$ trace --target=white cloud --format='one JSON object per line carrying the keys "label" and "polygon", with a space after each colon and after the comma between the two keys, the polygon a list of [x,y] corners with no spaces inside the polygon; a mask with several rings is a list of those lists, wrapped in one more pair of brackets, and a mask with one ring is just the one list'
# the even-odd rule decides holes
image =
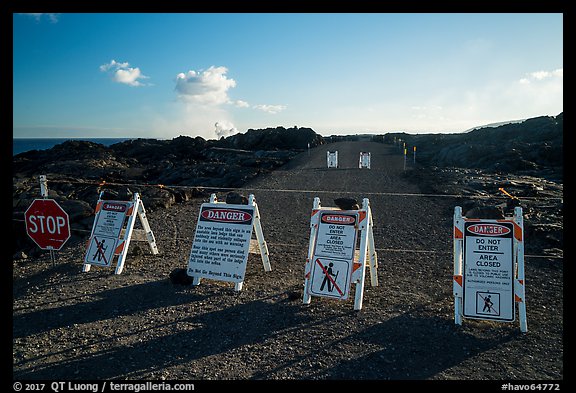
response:
{"label": "white cloud", "polygon": [[253,108],[258,109],[271,114],[276,114],[288,108],[284,105],[274,105],[260,104],[258,105],[254,105]]}
{"label": "white cloud", "polygon": [[214,131],[218,139],[222,138],[220,137],[225,137],[238,133],[238,131],[234,125],[229,121],[225,120],[223,120],[215,123],[215,129]]}
{"label": "white cloud", "polygon": [[228,90],[236,85],[235,80],[229,79],[226,75],[228,68],[222,66],[216,67],[212,66],[206,70],[198,71],[191,70],[186,73],[179,73],[176,77],[176,84],[175,89],[181,99],[186,102],[190,102],[205,105],[218,105],[230,102],[228,95]]}
{"label": "white cloud", "polygon": [[249,108],[250,106],[248,102],[241,100],[236,100],[234,103],[235,106],[241,108]]}
{"label": "white cloud", "polygon": [[47,18],[49,21],[53,23],[57,23],[59,19],[60,15],[60,13],[24,13],[21,15],[26,15],[30,16],[34,18],[39,22],[43,17]]}
{"label": "white cloud", "polygon": [[146,79],[150,78],[142,74],[141,70],[137,67],[130,67],[128,62],[118,62],[113,59],[110,63],[101,65],[99,68],[101,72],[108,72],[111,76],[113,81],[135,87],[142,86],[146,86],[147,84],[141,82],[140,79]]}
{"label": "white cloud", "polygon": [[523,84],[527,84],[533,82],[544,81],[550,79],[558,78],[563,79],[563,68],[562,68],[551,71],[547,71],[543,70],[528,73],[526,77],[519,79],[519,83]]}

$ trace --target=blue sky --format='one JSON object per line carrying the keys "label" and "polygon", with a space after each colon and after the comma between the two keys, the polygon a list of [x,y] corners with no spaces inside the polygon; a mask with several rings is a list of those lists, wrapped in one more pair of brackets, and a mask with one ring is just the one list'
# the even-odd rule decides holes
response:
{"label": "blue sky", "polygon": [[563,111],[563,15],[559,13],[335,13],[238,14],[180,13],[105,13],[13,14],[13,137],[137,137],[172,138],[183,134],[211,139],[254,128],[306,126],[323,135],[403,131],[412,133],[461,132],[480,125],[547,115],[555,116]]}

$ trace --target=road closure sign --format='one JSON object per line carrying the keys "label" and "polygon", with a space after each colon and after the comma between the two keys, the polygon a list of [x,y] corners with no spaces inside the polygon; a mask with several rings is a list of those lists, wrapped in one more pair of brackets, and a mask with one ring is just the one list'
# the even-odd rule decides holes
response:
{"label": "road closure sign", "polygon": [[97,212],[93,226],[93,228],[84,262],[90,264],[109,267],[115,254],[116,247],[120,239],[122,230],[126,219],[129,212],[131,212],[134,205],[133,201],[102,201],[101,206]]}
{"label": "road closure sign", "polygon": [[463,315],[470,318],[498,320],[511,322],[515,320],[514,293],[514,271],[513,236],[514,226],[513,222],[477,221],[467,221],[464,225],[463,292]]}
{"label": "road closure sign", "polygon": [[342,300],[346,300],[350,292],[352,271],[356,246],[358,213],[342,213],[332,210],[320,212],[316,242],[312,260],[311,275],[308,291],[311,295],[336,298]]}
{"label": "road closure sign", "polygon": [[243,282],[247,263],[252,232],[255,208],[253,205],[238,205],[218,203],[204,203],[201,207],[188,264],[187,274],[196,278],[202,278],[239,283]]}

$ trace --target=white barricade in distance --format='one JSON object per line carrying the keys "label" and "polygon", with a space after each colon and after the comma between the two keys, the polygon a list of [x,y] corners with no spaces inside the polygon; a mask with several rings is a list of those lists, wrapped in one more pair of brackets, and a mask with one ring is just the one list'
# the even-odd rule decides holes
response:
{"label": "white barricade in distance", "polygon": [[360,152],[359,159],[359,167],[360,169],[365,168],[370,169],[371,161],[371,153],[369,152]]}
{"label": "white barricade in distance", "polygon": [[338,151],[332,151],[334,152],[328,151],[327,152],[327,167],[330,168],[338,168]]}

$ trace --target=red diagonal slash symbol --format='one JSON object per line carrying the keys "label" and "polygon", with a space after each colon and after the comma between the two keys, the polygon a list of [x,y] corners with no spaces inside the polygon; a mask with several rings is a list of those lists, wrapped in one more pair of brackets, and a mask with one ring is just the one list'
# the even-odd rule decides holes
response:
{"label": "red diagonal slash symbol", "polygon": [[97,238],[95,237],[93,238],[95,239],[97,246],[97,254],[99,254],[104,260],[106,265],[108,265],[108,263],[106,259],[106,257],[102,248],[103,246],[103,242],[98,242]]}
{"label": "red diagonal slash symbol", "polygon": [[316,258],[316,264],[317,262],[326,276],[331,282],[340,294],[342,296],[344,296],[344,294],[338,286],[335,281],[327,271],[318,258],[317,260]]}

